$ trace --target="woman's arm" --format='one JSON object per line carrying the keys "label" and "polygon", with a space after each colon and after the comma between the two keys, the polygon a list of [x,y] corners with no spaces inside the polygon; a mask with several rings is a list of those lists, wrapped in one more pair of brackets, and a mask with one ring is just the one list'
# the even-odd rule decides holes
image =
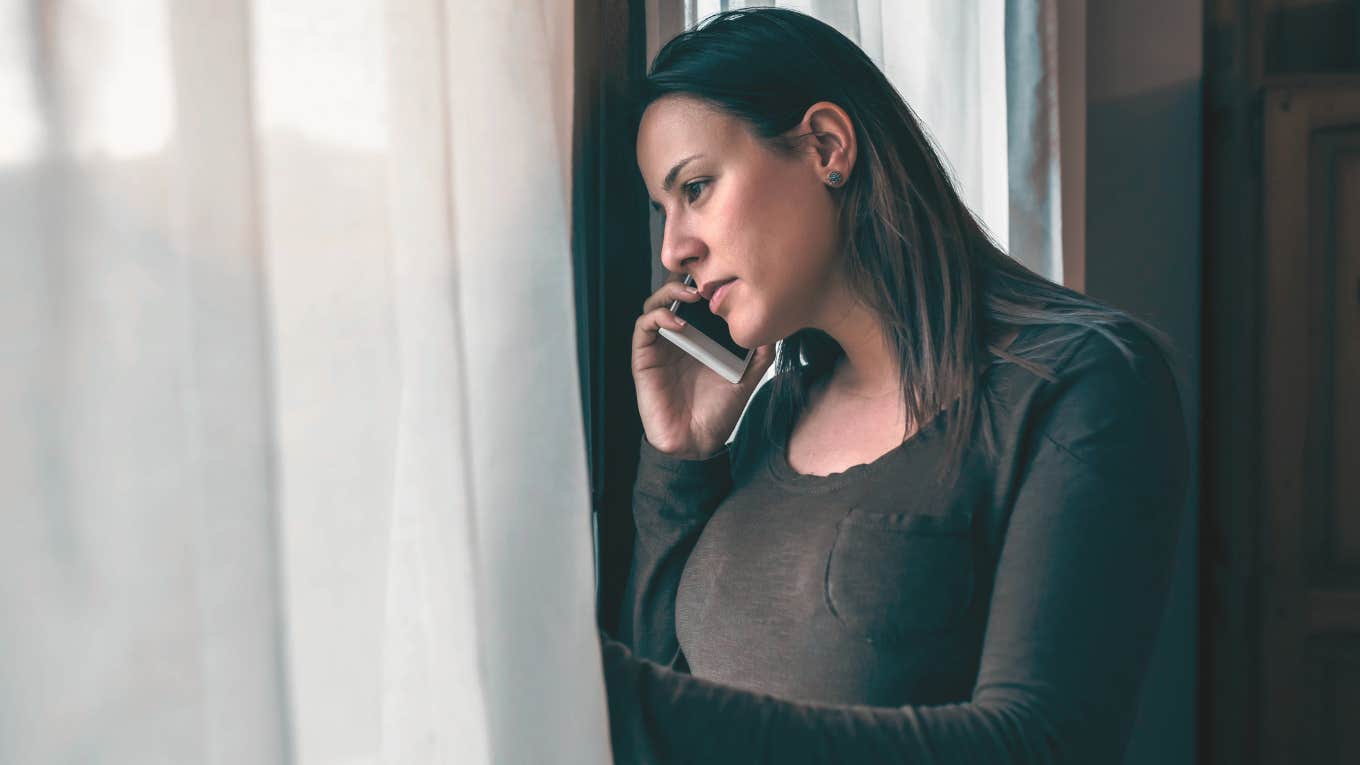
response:
{"label": "woman's arm", "polygon": [[629,655],[621,646],[605,641],[605,661],[615,755],[618,762],[789,763],[895,762],[914,763],[1108,763],[1120,759],[1134,713],[1146,661],[1159,628],[1172,568],[1188,478],[1184,427],[1174,383],[1160,358],[1142,360],[1135,371],[1113,349],[1081,355],[1049,393],[1045,419],[1028,442],[1033,454],[1017,488],[997,570],[977,683],[969,703],[895,708],[804,704],[738,690],[671,671]]}
{"label": "woman's arm", "polygon": [[632,561],[620,616],[620,639],[636,656],[673,668],[680,657],[675,628],[675,595],[684,566],[705,524],[717,506],[731,490],[730,456],[726,448],[706,460],[681,460],[659,452],[644,437],[641,443],[638,473],[633,492],[633,512],[635,531]]}

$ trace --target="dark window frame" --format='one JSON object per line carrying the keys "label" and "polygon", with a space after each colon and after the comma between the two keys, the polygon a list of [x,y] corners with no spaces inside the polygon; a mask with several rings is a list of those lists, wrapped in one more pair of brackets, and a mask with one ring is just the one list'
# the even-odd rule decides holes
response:
{"label": "dark window frame", "polygon": [[646,189],[637,171],[634,151],[635,125],[626,94],[629,83],[645,74],[646,46],[644,0],[577,0],[575,16],[572,247],[580,381],[593,510],[596,523],[598,567],[597,612],[600,627],[617,634],[620,606],[629,568],[634,534],[631,503],[641,432],[630,365],[632,330],[651,285],[651,247]]}

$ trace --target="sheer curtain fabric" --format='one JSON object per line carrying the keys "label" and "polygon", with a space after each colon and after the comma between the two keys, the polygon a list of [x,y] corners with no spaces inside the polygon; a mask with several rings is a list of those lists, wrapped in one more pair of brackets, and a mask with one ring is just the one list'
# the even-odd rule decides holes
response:
{"label": "sheer curtain fabric", "polygon": [[603,762],[609,758],[593,607],[589,504],[577,382],[569,240],[572,5],[565,0],[495,3],[418,0],[297,1],[245,0],[0,1],[0,364],[0,561],[0,762]]}

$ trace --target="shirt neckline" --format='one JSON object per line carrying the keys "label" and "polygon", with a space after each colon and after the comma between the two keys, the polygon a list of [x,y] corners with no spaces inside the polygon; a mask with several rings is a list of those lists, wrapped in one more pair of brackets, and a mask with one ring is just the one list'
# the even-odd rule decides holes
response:
{"label": "shirt neckline", "polygon": [[[938,436],[949,412],[941,412],[920,428],[913,435],[880,456],[866,463],[859,463],[826,475],[806,474],[796,471],[788,461],[787,434],[783,446],[771,442],[770,455],[766,465],[777,483],[803,491],[828,491],[840,488],[856,480],[867,479],[888,469],[889,464],[900,456],[925,447]],[[779,426],[786,435],[788,431],[788,416],[780,416]]]}
{"label": "shirt neckline", "polygon": [[[804,474],[795,470],[788,461],[788,438],[791,428],[789,413],[780,413],[776,425],[783,438],[783,446],[771,441],[768,448],[769,455],[765,462],[769,472],[776,483],[803,492],[819,493],[839,489],[853,482],[868,479],[892,469],[892,465],[913,452],[926,448],[944,434],[945,426],[954,407],[953,404],[929,420],[910,437],[878,457],[866,463],[859,463],[826,475]],[[1023,348],[1021,341],[1041,332],[1045,324],[1023,326],[1007,348]]]}

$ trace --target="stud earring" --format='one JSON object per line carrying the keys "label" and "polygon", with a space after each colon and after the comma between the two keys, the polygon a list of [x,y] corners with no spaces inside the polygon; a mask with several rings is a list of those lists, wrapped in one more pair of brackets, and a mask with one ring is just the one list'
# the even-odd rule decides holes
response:
{"label": "stud earring", "polygon": [[833,186],[838,186],[844,179],[843,175],[838,171],[831,171],[828,176],[828,182]]}

